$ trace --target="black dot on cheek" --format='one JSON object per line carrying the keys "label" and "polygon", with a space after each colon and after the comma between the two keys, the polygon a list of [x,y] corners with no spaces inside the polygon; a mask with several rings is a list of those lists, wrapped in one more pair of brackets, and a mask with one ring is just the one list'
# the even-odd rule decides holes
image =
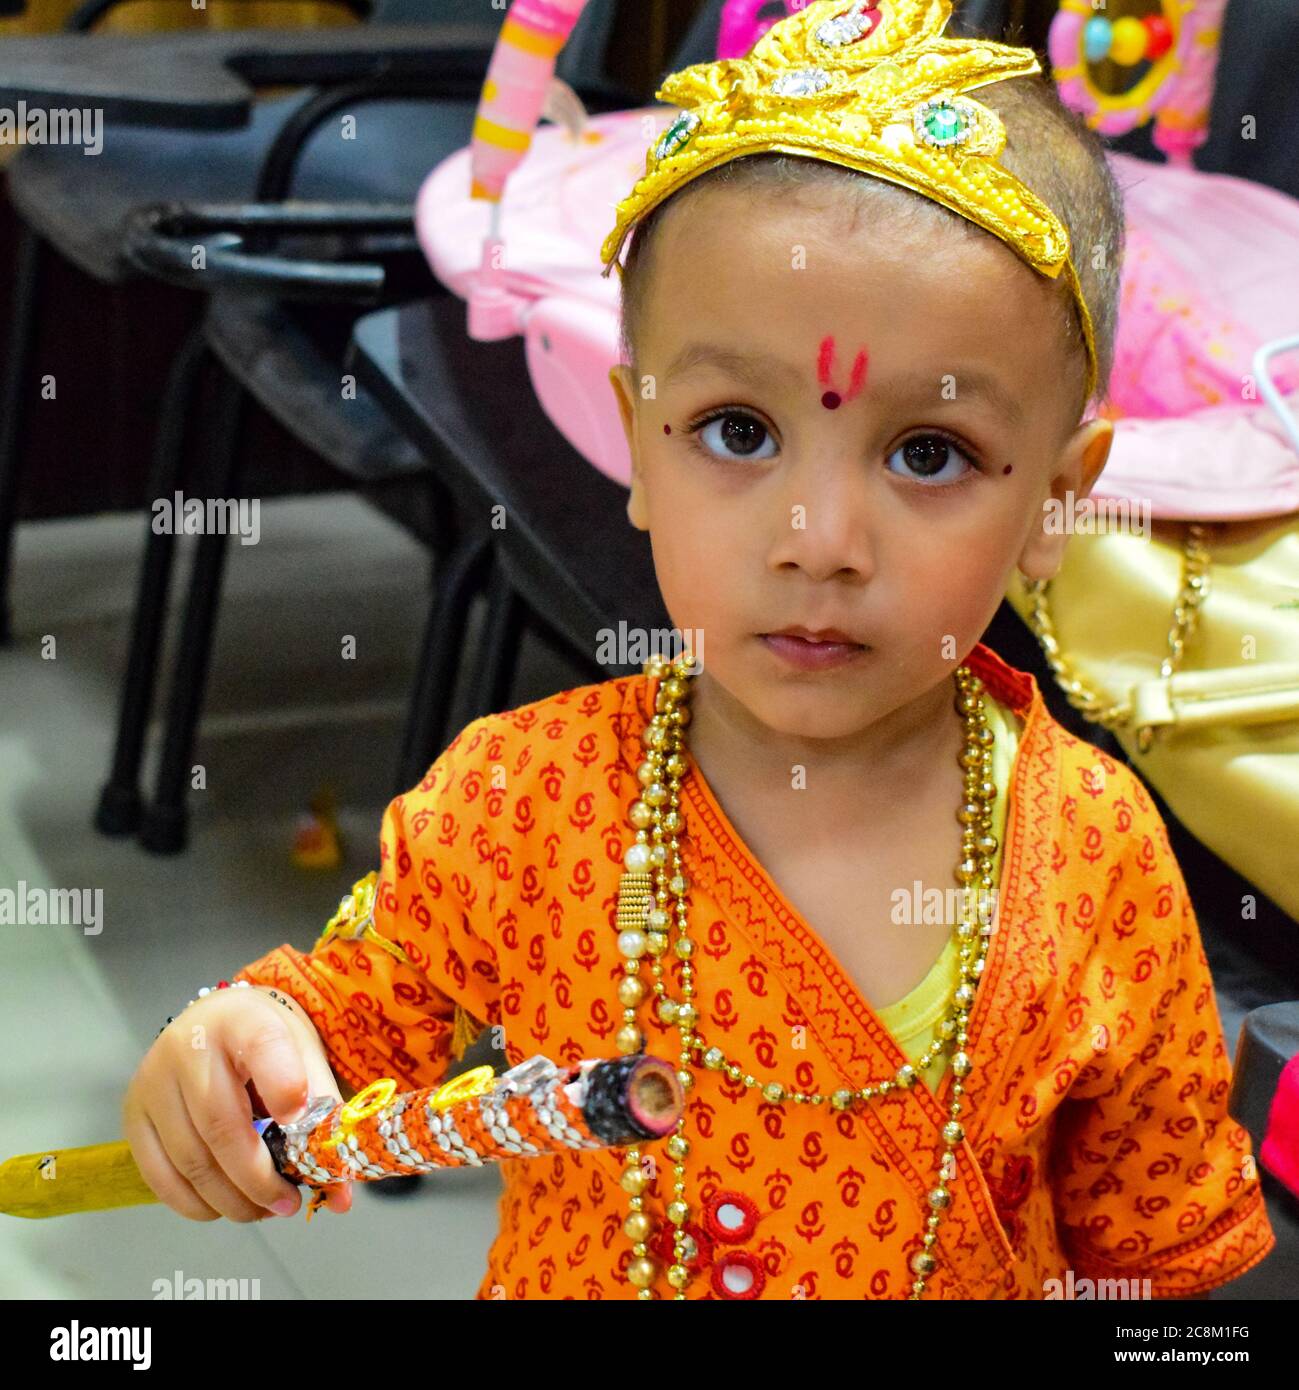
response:
{"label": "black dot on cheek", "polygon": [[829,410],[835,410],[841,405],[841,397],[837,392],[831,391],[827,391],[822,397],[822,405]]}
{"label": "black dot on cheek", "polygon": [[668,424],[664,424],[663,429],[665,435],[671,435],[671,426]]}
{"label": "black dot on cheek", "polygon": [[1012,472],[1012,467],[1014,466],[1007,464],[1003,469],[1003,475],[1006,475]]}

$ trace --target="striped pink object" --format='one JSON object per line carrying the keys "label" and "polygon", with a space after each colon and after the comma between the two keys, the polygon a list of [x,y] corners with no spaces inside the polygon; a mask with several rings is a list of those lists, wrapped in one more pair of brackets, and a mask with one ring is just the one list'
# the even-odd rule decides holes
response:
{"label": "striped pink object", "polygon": [[515,0],[504,21],[484,84],[473,132],[471,170],[471,196],[499,202],[507,179],[526,154],[539,121],[559,53],[585,7],[587,0]]}

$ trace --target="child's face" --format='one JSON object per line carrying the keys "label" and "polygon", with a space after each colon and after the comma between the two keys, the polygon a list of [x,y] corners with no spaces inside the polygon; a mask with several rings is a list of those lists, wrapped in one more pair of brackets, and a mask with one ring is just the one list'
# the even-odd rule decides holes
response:
{"label": "child's face", "polygon": [[[784,199],[714,187],[668,213],[657,234],[639,352],[640,381],[624,365],[611,373],[634,461],[628,518],[650,534],[660,591],[676,628],[703,632],[703,667],[768,728],[795,736],[844,738],[932,690],[982,636],[1017,565],[1029,579],[1054,575],[1067,537],[1044,531],[1044,499],[1087,495],[1108,454],[1112,426],[1101,419],[1075,428],[1069,414],[1074,382],[1049,284],[993,237],[921,216],[914,225],[851,226],[819,191]],[[848,664],[815,672],[798,669],[774,652],[761,636],[790,626],[840,629],[870,649]]]}

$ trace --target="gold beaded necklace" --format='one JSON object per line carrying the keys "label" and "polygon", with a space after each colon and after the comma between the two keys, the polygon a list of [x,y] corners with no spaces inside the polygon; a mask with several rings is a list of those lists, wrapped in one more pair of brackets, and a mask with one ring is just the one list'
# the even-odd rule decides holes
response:
{"label": "gold beaded necklace", "polygon": [[[760,1092],[768,1103],[825,1104],[827,1097],[774,1082],[760,1083],[698,1033],[692,943],[685,900],[690,886],[681,866],[681,782],[690,767],[684,751],[693,660],[687,652],[673,663],[658,655],[644,664],[644,675],[660,680],[655,714],[641,735],[646,754],[636,771],[642,790],[627,813],[637,840],[625,853],[617,911],[618,947],[624,959],[624,975],[616,990],[624,1021],[615,1041],[624,1056],[644,1050],[645,1038],[636,1017],[647,991],[640,964],[649,958],[655,1011],[662,1022],[679,1026],[681,1040],[677,1074],[687,1098],[694,1085],[691,1056],[701,1052],[703,1065]],[[940,1131],[944,1146],[937,1185],[928,1192],[929,1212],[921,1247],[911,1258],[911,1299],[920,1299],[937,1264],[936,1231],[953,1195],[948,1184],[956,1177],[956,1148],[965,1136],[959,1117],[971,1059],[967,1052],[967,1025],[994,925],[983,910],[993,889],[992,862],[998,844],[990,829],[995,790],[991,762],[994,737],[986,718],[982,681],[964,664],[955,670],[956,709],[965,719],[965,742],[959,760],[964,772],[964,793],[956,817],[963,826],[961,858],[953,873],[964,889],[964,909],[955,928],[962,977],[933,1042],[914,1065],[904,1064],[892,1078],[875,1080],[857,1090],[840,1088],[828,1097],[831,1107],[839,1111],[913,1085],[943,1051],[952,1049],[949,1118]],[[620,1184],[629,1195],[630,1212],[623,1228],[633,1246],[627,1277],[642,1300],[652,1300],[660,1265],[648,1254],[653,1225],[644,1208],[644,1192],[651,1180],[642,1168],[640,1147],[628,1148]],[[665,1273],[676,1299],[684,1299],[698,1245],[685,1228],[691,1214],[685,1193],[685,1160],[690,1152],[683,1115],[666,1146],[674,1165],[672,1195],[665,1212],[674,1229],[674,1260]],[[680,961],[681,1001],[669,997],[662,960],[670,948]],[[676,940],[669,942],[670,899],[675,900]],[[971,898],[977,891],[979,912],[971,912]]]}

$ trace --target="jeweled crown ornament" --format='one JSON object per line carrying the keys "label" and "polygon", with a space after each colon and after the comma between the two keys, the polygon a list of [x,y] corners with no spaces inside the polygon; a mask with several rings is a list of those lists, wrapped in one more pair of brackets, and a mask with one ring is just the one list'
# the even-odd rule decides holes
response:
{"label": "jeweled crown ornament", "polygon": [[616,224],[600,252],[608,276],[632,227],[684,184],[719,165],[745,155],[772,151],[824,160],[912,189],[951,209],[1004,241],[1035,270],[1052,279],[1065,274],[1077,306],[1087,357],[1087,400],[1094,394],[1098,372],[1093,323],[1072,261],[1067,227],[1043,201],[998,161],[1007,137],[998,114],[965,94],[990,83],[1042,72],[1033,50],[989,41],[942,37],[952,12],[951,0],[813,0],[801,12],[776,23],[745,57],[694,65],[667,77],[655,97],[682,110],[648,152],[645,173],[618,207]]}

